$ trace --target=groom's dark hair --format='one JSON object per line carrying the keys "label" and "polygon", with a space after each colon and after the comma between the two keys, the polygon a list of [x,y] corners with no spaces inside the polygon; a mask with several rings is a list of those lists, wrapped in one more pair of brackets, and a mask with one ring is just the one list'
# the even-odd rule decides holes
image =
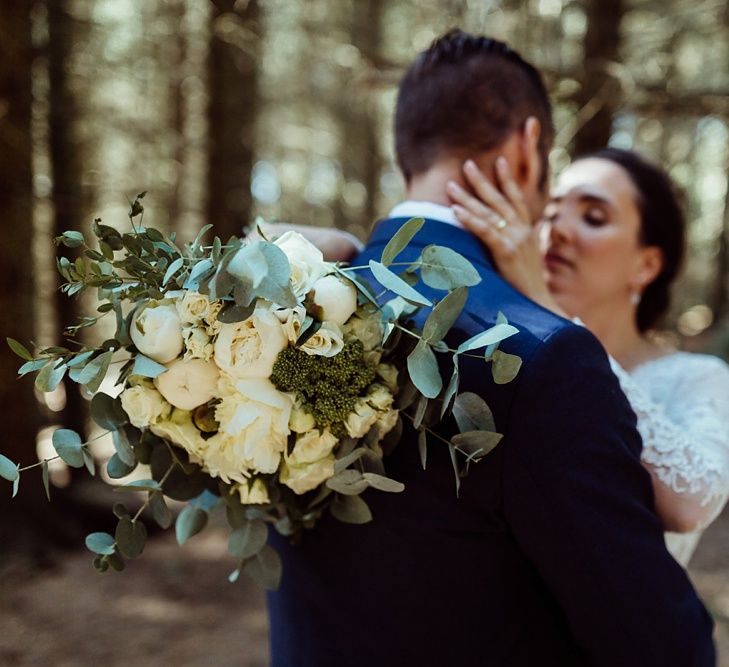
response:
{"label": "groom's dark hair", "polygon": [[482,36],[476,36],[454,29],[434,41],[430,47],[419,55],[407,71],[400,85],[395,118],[395,143],[398,163],[407,181],[430,168],[443,155],[452,155],[463,159],[499,146],[532,115],[541,123],[539,149],[543,159],[542,180],[547,181],[547,158],[554,136],[550,101],[540,73],[505,43]]}

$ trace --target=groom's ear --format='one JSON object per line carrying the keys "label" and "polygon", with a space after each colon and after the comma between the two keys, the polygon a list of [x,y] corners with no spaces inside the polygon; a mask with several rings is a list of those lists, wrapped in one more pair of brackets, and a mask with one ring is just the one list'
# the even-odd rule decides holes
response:
{"label": "groom's ear", "polygon": [[540,121],[536,117],[530,116],[526,120],[522,129],[520,142],[521,154],[518,176],[523,189],[531,191],[539,191],[543,178],[542,172],[545,167],[539,149],[539,142],[542,130]]}

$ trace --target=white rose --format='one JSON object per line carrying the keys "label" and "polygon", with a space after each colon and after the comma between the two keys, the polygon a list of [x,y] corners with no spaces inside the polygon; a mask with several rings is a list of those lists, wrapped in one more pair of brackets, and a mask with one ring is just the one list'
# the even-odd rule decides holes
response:
{"label": "white rose", "polygon": [[230,451],[228,457],[243,462],[248,469],[261,473],[272,473],[277,470],[283,453],[286,448],[289,432],[289,420],[293,404],[292,398],[288,395],[278,391],[268,379],[258,378],[232,381],[221,380],[219,391],[222,399],[215,412],[216,419],[220,425],[220,431],[228,436]]}
{"label": "white rose", "polygon": [[208,316],[211,304],[207,296],[193,291],[185,291],[180,299],[175,304],[179,315],[182,322],[186,324],[195,324]]}
{"label": "white rose", "polygon": [[259,306],[249,318],[241,322],[230,324],[222,324],[214,346],[214,358],[219,368],[234,378],[240,379],[249,378],[268,378],[271,374],[274,363],[279,353],[287,346],[288,340],[280,322],[271,311]]}
{"label": "white rose", "polygon": [[301,300],[311,289],[317,280],[332,270],[331,265],[324,262],[322,252],[297,232],[288,231],[273,242],[286,254],[291,270],[291,283],[294,294]]}
{"label": "white rose", "polygon": [[391,408],[393,401],[393,394],[383,385],[375,383],[369,389],[366,399],[371,406],[380,411],[385,411]]}
{"label": "white rose", "polygon": [[310,355],[317,355],[327,357],[332,357],[337,355],[344,347],[343,335],[340,329],[336,324],[329,322],[323,322],[319,330],[308,339],[304,344],[300,346],[301,350]]}
{"label": "white rose", "polygon": [[315,428],[315,420],[313,414],[300,407],[294,407],[292,410],[289,421],[289,427],[292,432],[299,433],[304,433]]}
{"label": "white rose", "polygon": [[314,430],[298,435],[292,453],[286,457],[286,462],[290,465],[297,465],[313,463],[331,454],[338,441],[328,428],[321,432]]}
{"label": "white rose", "polygon": [[154,383],[161,394],[175,407],[185,410],[191,410],[206,403],[215,396],[219,377],[219,370],[213,362],[207,362],[201,359],[193,359],[189,360],[179,359],[168,365],[168,370],[155,378]]}
{"label": "white rose", "polygon": [[370,313],[366,309],[362,308],[349,320],[343,330],[347,336],[351,336],[362,342],[365,351],[371,351],[381,346],[383,338],[384,332],[379,312]]}
{"label": "white rose", "polygon": [[334,475],[335,456],[331,454],[315,462],[301,465],[294,465],[284,461],[282,465],[280,476],[280,481],[299,495],[316,488],[322,483]]}
{"label": "white rose", "polygon": [[335,275],[328,275],[319,279],[313,286],[313,302],[321,308],[321,320],[329,321],[342,326],[353,314],[357,307],[357,291],[351,282],[340,278]]}
{"label": "white rose", "polygon": [[217,317],[223,306],[222,302],[218,301],[213,301],[210,305],[208,312],[204,319],[204,323],[208,326],[206,328],[207,332],[211,337],[218,334],[223,324],[218,321]]}
{"label": "white rose", "polygon": [[188,327],[183,329],[183,338],[186,350],[183,358],[187,360],[196,358],[208,361],[212,358],[214,350],[211,338],[206,329],[202,327]]}
{"label": "white rose", "polygon": [[153,301],[136,311],[133,317],[130,328],[130,336],[138,350],[143,354],[160,363],[167,363],[179,356],[183,348],[183,342],[180,317],[174,305],[166,304],[153,305]]}
{"label": "white rose", "polygon": [[279,309],[274,312],[276,316],[282,324],[283,329],[289,342],[294,343],[297,341],[301,333],[302,326],[306,316],[306,310],[304,306],[295,306],[297,307]]}
{"label": "white rose", "polygon": [[391,409],[384,412],[380,413],[376,423],[377,433],[376,443],[379,443],[395,426],[398,420],[399,414],[399,410]]}
{"label": "white rose", "polygon": [[348,416],[345,422],[345,427],[349,435],[354,438],[358,438],[363,437],[376,422],[379,416],[379,412],[368,403],[367,399],[361,398],[356,402],[354,411]]}
{"label": "white rose", "polygon": [[171,413],[169,418],[151,425],[150,430],[156,435],[166,439],[186,450],[194,463],[201,463],[203,459],[209,441],[203,439],[199,431],[192,421],[191,415],[189,411],[174,409]]}
{"label": "white rose", "polygon": [[385,384],[393,393],[397,392],[398,386],[398,370],[393,364],[382,363],[377,366],[376,371],[377,375],[382,379]]}
{"label": "white rose", "polygon": [[138,428],[145,428],[162,418],[168,416],[172,408],[157,390],[143,385],[131,386],[123,391],[120,398],[122,407],[127,414],[132,425]]}
{"label": "white rose", "polygon": [[250,484],[246,483],[237,484],[237,490],[242,504],[266,504],[270,502],[268,490],[264,482],[259,477]]}

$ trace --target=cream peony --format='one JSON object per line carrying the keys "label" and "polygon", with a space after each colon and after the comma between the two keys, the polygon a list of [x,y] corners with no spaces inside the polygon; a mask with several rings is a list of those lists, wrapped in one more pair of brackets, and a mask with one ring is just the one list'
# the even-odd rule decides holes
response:
{"label": "cream peony", "polygon": [[380,347],[382,343],[384,332],[379,311],[372,313],[368,312],[366,308],[361,308],[347,323],[343,328],[345,335],[354,337],[362,342],[364,349],[368,352]]}
{"label": "cream peony", "polygon": [[391,392],[396,393],[398,389],[398,370],[393,364],[383,363],[377,366],[376,371],[378,378],[379,376]]}
{"label": "cream peony", "polygon": [[370,386],[366,399],[371,406],[380,411],[385,411],[391,408],[393,401],[393,396],[387,387],[378,383],[376,383]]}
{"label": "cream peony", "polygon": [[328,428],[321,432],[314,430],[298,435],[292,453],[285,458],[289,465],[296,465],[313,463],[331,454],[338,441]]}
{"label": "cream peony", "polygon": [[201,359],[208,361],[213,357],[214,349],[211,337],[205,328],[198,326],[189,327],[183,328],[183,338],[185,346],[185,352],[183,356],[184,360],[195,359]]}
{"label": "cream peony", "polygon": [[165,399],[174,406],[183,410],[191,410],[210,401],[216,394],[216,390],[219,377],[219,370],[213,362],[207,362],[201,359],[193,359],[189,360],[179,359],[168,365],[168,370],[155,378],[154,384]]}
{"label": "cream peony", "polygon": [[335,456],[331,454],[312,463],[297,465],[284,461],[279,478],[281,482],[290,488],[297,494],[302,494],[314,489],[334,475]]}
{"label": "cream peony", "polygon": [[327,275],[316,281],[313,286],[313,302],[321,308],[321,319],[330,322],[340,325],[344,325],[357,309],[357,292],[352,283],[335,275]]}
{"label": "cream peony", "polygon": [[262,479],[256,478],[249,486],[249,483],[239,483],[236,488],[239,494],[241,504],[266,504],[270,502],[268,490]]}
{"label": "cream peony", "polygon": [[288,231],[273,242],[286,254],[291,270],[291,284],[294,293],[300,301],[311,289],[317,280],[332,270],[330,265],[324,262],[321,251],[297,232]]}
{"label": "cream peony", "polygon": [[306,316],[306,310],[304,306],[297,306],[293,308],[283,308],[275,311],[276,316],[282,324],[285,333],[289,342],[294,343],[297,341],[301,333],[302,326]]}
{"label": "cream peony", "polygon": [[288,341],[280,321],[271,311],[259,305],[250,317],[244,321],[232,324],[222,324],[214,346],[214,355],[215,361],[221,370],[236,379],[257,378],[268,378],[271,374],[273,366],[278,354],[287,346]]}
{"label": "cream peony", "polygon": [[337,355],[344,347],[343,335],[340,329],[336,324],[329,322],[323,322],[318,331],[307,340],[304,344],[300,346],[301,350],[310,355],[317,355],[327,357],[332,357]]}
{"label": "cream peony", "polygon": [[127,414],[132,425],[138,428],[148,427],[159,420],[168,416],[172,407],[157,390],[143,385],[131,386],[123,391],[120,398],[122,407]]}
{"label": "cream peony", "polygon": [[250,470],[261,473],[273,473],[278,469],[282,454],[286,448],[289,432],[289,420],[293,404],[292,398],[288,395],[278,391],[268,379],[261,378],[230,381],[223,378],[219,384],[219,393],[222,402],[216,407],[215,416],[220,425],[220,432],[226,435],[228,439],[227,446],[230,451],[226,454],[226,458],[242,462]]}
{"label": "cream peony", "polygon": [[180,318],[175,305],[163,303],[149,302],[135,312],[130,327],[130,335],[134,344],[141,353],[160,363],[167,363],[179,356],[183,348],[183,342]]}
{"label": "cream peony", "polygon": [[289,421],[289,427],[292,432],[299,433],[304,433],[315,428],[315,420],[313,414],[303,409],[302,407],[297,406],[292,409]]}
{"label": "cream peony", "polygon": [[207,317],[210,311],[211,304],[207,296],[193,291],[184,291],[182,296],[176,302],[176,307],[181,320],[185,324],[197,324],[201,320]]}

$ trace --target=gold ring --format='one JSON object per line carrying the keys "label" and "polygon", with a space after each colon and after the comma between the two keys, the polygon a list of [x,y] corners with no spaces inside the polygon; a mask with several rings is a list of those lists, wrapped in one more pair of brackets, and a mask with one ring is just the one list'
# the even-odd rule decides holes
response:
{"label": "gold ring", "polygon": [[494,223],[496,228],[499,230],[502,230],[507,227],[507,221],[503,218],[504,217],[500,218]]}

